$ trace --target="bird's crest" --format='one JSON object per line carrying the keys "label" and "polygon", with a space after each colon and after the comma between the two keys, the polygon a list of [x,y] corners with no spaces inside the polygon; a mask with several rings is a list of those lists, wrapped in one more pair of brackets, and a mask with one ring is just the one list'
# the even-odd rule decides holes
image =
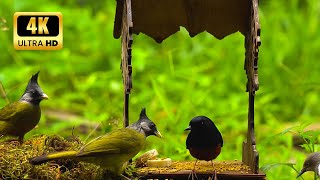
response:
{"label": "bird's crest", "polygon": [[48,99],[48,96],[45,94],[43,92],[37,81],[38,80],[38,76],[39,72],[35,73],[37,74],[32,75],[32,76],[26,88],[24,93],[20,99],[20,100],[29,102],[35,105],[38,105],[42,99]]}
{"label": "bird's crest", "polygon": [[146,108],[145,107],[143,108],[142,109],[140,113],[140,119],[148,118],[146,114]]}
{"label": "bird's crest", "polygon": [[39,87],[38,83],[37,79],[38,81],[38,75],[40,71],[39,70],[36,74],[32,75],[32,76],[28,84],[26,89],[34,89]]}
{"label": "bird's crest", "polygon": [[30,78],[30,82],[35,83],[39,84],[38,83],[37,81],[38,79],[38,75],[40,71],[39,70],[36,74],[32,75],[31,80]]}
{"label": "bird's crest", "polygon": [[39,85],[37,79],[38,81],[38,75],[40,71],[39,70],[36,74],[32,75],[31,79],[30,79],[26,88],[25,93],[28,91],[33,90],[39,90],[41,93],[42,91]]}

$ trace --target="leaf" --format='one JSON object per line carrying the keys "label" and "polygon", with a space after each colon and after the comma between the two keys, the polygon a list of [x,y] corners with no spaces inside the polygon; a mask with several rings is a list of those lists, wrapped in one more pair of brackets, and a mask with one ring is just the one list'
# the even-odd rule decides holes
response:
{"label": "leaf", "polygon": [[296,128],[300,127],[298,126],[292,126],[294,127],[290,127],[281,132],[280,134],[283,135],[289,132],[290,132]]}
{"label": "leaf", "polygon": [[320,136],[320,131],[315,131],[311,130],[309,131],[302,132],[301,131],[300,136],[306,139],[309,143],[310,144],[315,144],[317,141],[319,134]]}
{"label": "leaf", "polygon": [[299,132],[303,132],[305,128],[312,124],[311,122],[306,122],[308,123],[303,123],[299,126],[298,131]]}
{"label": "leaf", "polygon": [[261,168],[262,171],[266,173],[268,171],[273,168],[275,168],[279,166],[287,166],[293,169],[297,172],[299,171],[293,166],[296,164],[290,163],[275,163],[273,164],[268,164],[262,167]]}
{"label": "leaf", "polygon": [[310,144],[303,144],[298,146],[303,147],[301,148],[305,149],[305,151],[309,152],[313,152],[310,146],[308,145]]}

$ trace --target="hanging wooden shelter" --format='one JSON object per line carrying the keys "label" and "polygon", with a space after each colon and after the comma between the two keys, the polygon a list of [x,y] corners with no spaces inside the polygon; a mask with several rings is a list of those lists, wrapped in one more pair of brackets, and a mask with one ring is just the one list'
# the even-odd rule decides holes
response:
{"label": "hanging wooden shelter", "polygon": [[[255,92],[259,89],[258,74],[258,49],[261,44],[260,37],[260,26],[258,12],[258,0],[116,0],[117,2],[113,35],[116,38],[122,38],[122,50],[121,65],[124,88],[124,126],[129,125],[129,96],[132,86],[132,54],[131,56],[133,39],[132,34],[136,34],[143,33],[149,36],[159,43],[178,31],[181,26],[185,27],[192,37],[204,31],[206,31],[215,37],[221,39],[235,32],[240,32],[245,38],[245,63],[244,68],[247,75],[247,90],[249,97],[247,139],[243,142],[242,157],[242,161],[245,165],[249,166],[251,170],[249,174],[244,175],[239,172],[235,172],[218,175],[218,179],[266,179],[265,175],[259,169],[259,156],[256,148],[256,144],[254,132],[254,102]],[[172,174],[150,173],[146,175],[140,174],[141,179],[159,179],[172,178],[174,179],[185,178],[184,174],[174,173]]]}

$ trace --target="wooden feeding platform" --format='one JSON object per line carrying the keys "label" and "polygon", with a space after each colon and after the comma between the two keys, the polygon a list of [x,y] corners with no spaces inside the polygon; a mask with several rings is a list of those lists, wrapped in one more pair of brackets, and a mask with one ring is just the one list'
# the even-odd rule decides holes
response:
{"label": "wooden feeding platform", "polygon": [[[240,161],[214,161],[213,164],[209,161],[210,162],[204,161],[198,161],[195,169],[198,179],[207,179],[213,175],[215,170],[219,180],[227,180],[231,179],[246,180],[244,179],[252,180],[256,180],[265,179],[265,174],[261,173],[261,172],[257,174],[253,173],[249,166],[245,165]],[[139,179],[145,180],[150,179],[176,179],[174,180],[183,179],[188,179],[192,169],[193,169],[195,161],[174,161],[170,167],[161,168],[147,167],[139,168],[137,171]]]}
{"label": "wooden feeding platform", "polygon": [[[129,126],[129,96],[133,86],[132,79],[132,73],[133,69],[132,62],[132,54],[133,34],[143,33],[149,36],[159,43],[180,30],[180,26],[185,27],[191,37],[196,35],[205,31],[211,34],[216,38],[221,39],[235,32],[239,32],[245,37],[245,42],[244,67],[247,77],[248,107],[248,121],[247,138],[244,140],[242,148],[242,163],[236,162],[233,166],[247,166],[251,169],[244,173],[238,168],[228,171],[221,171],[218,175],[218,179],[266,179],[266,175],[259,170],[259,155],[256,146],[254,126],[254,104],[255,92],[259,89],[258,72],[258,54],[261,43],[260,36],[260,25],[258,13],[258,0],[176,0],[172,1],[168,0],[116,0],[117,4],[115,17],[114,30],[113,34],[115,38],[121,38],[122,53],[121,56],[121,66],[124,89],[124,126]],[[142,179],[180,179],[185,179],[188,174],[188,170],[181,170],[173,172],[169,171],[144,171],[148,173],[142,175]],[[198,174],[204,176],[208,176],[213,173],[209,171]],[[221,162],[216,165],[224,165]]]}

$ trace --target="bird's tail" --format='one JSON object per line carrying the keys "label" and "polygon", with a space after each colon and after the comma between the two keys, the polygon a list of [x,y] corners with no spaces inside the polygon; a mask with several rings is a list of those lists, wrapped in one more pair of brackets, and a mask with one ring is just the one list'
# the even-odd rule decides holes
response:
{"label": "bird's tail", "polygon": [[58,152],[45,155],[43,155],[35,157],[29,159],[29,163],[31,163],[33,165],[38,165],[47,162],[51,160],[60,159],[65,159],[72,158],[76,157],[77,151],[61,151],[63,152]]}

